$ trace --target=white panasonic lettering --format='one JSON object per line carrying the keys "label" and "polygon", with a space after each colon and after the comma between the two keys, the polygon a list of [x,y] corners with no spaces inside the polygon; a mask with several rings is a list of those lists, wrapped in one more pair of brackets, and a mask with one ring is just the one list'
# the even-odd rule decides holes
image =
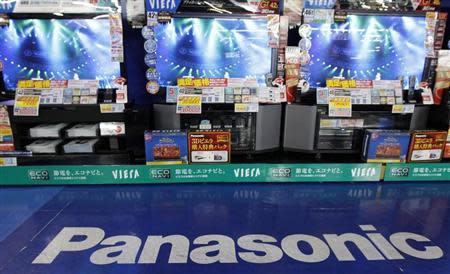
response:
{"label": "white panasonic lettering", "polygon": [[[101,245],[111,246],[109,247],[101,248],[93,253],[90,258],[91,262],[98,265],[103,265],[115,263],[120,264],[131,264],[135,263],[135,259],[139,251],[139,247],[141,246],[141,241],[138,237],[132,236],[116,236],[105,239],[99,244]],[[114,254],[119,252],[119,254],[112,256],[109,254]],[[125,244],[117,245],[119,243],[123,243]]]}
{"label": "white panasonic lettering", "polygon": [[250,263],[260,264],[265,263],[272,263],[280,260],[283,256],[283,251],[278,247],[274,245],[267,243],[276,243],[277,241],[274,237],[267,235],[247,235],[239,238],[237,242],[240,248],[250,251],[256,251],[264,255],[258,255],[254,252],[239,252],[239,257],[243,260]]}
{"label": "white panasonic lettering", "polygon": [[[321,262],[325,260],[329,257],[330,253],[330,249],[323,241],[316,237],[308,235],[300,234],[291,235],[284,238],[281,243],[282,248],[286,254],[290,257],[294,259],[302,262],[313,263]],[[303,253],[299,247],[299,242],[303,242],[309,245],[312,249],[312,254],[307,254]]]}
{"label": "white panasonic lettering", "polygon": [[[105,235],[105,233],[102,229],[93,227],[64,227],[58,234],[38,256],[33,262],[33,264],[48,264],[52,263],[55,258],[63,251],[80,251],[89,249],[95,246],[101,242]],[[80,241],[72,241],[72,239],[77,236],[81,236],[86,238]]]}
{"label": "white panasonic lettering", "polygon": [[[199,264],[224,263],[237,263],[234,240],[233,239],[223,235],[205,235],[199,237],[194,240],[194,244],[206,245],[197,248],[193,250],[190,254],[190,259],[194,262]],[[208,253],[212,253],[217,254],[213,256],[209,256]],[[210,245],[211,242],[215,242],[215,244]]]}
{"label": "white panasonic lettering", "polygon": [[[417,258],[429,260],[442,258],[444,254],[441,248],[432,244],[430,240],[424,236],[412,233],[404,232],[393,233],[390,237],[385,237],[372,225],[360,225],[359,227],[365,234],[348,233],[338,234],[327,234],[315,236],[303,234],[288,235],[279,242],[274,236],[259,234],[243,235],[237,239],[237,247],[234,239],[225,235],[213,234],[199,236],[192,241],[184,235],[150,235],[143,241],[138,236],[126,235],[118,235],[106,238],[103,230],[96,227],[64,227],[34,260],[32,264],[51,264],[59,256],[66,256],[70,253],[83,251],[91,252],[90,259],[91,263],[98,265],[119,264],[154,264],[158,262],[167,262],[171,264],[184,264],[190,262],[201,264],[212,264],[216,263],[227,264],[241,261],[258,264],[274,263],[282,259],[285,254],[292,259],[305,263],[317,263],[327,260],[332,253],[338,261],[356,261],[355,257],[352,251],[357,249],[368,261],[387,260],[405,260],[404,254]],[[159,257],[160,251],[163,246],[170,246],[170,252],[168,258]]]}
{"label": "white panasonic lettering", "polygon": [[328,244],[331,248],[339,261],[355,261],[355,259],[347,247],[346,243],[349,242],[354,244],[363,254],[367,260],[384,260],[384,258],[372,244],[369,240],[360,235],[352,233],[346,233],[341,235],[333,234],[327,234],[323,235],[326,240]]}
{"label": "white panasonic lettering", "polygon": [[169,257],[169,263],[187,263],[188,259],[189,249],[189,239],[182,235],[172,235],[167,237],[157,236],[149,236],[145,244],[139,260],[139,264],[152,264],[156,263],[161,246],[165,244],[171,244],[171,251]]}
{"label": "white panasonic lettering", "polygon": [[399,232],[394,234],[390,236],[390,240],[393,245],[399,250],[404,253],[413,257],[429,260],[434,259],[438,259],[442,257],[443,253],[442,249],[437,246],[424,246],[424,250],[419,250],[411,246],[407,241],[426,242],[431,242],[429,239],[421,235],[412,233],[403,232]]}

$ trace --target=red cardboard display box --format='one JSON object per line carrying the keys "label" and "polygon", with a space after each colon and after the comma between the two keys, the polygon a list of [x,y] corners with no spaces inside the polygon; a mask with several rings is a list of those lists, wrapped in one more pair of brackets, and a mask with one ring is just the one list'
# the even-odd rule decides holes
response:
{"label": "red cardboard display box", "polygon": [[442,159],[443,153],[447,138],[447,131],[417,131],[412,134],[408,158],[408,162],[438,162]]}
{"label": "red cardboard display box", "polygon": [[231,136],[230,132],[226,131],[199,131],[197,132],[190,132],[188,136],[189,158],[189,163],[226,163],[230,162],[231,148]]}

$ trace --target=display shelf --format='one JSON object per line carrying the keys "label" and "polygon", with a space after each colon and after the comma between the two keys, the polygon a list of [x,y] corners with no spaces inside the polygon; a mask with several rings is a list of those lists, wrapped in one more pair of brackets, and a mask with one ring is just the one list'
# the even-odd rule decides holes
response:
{"label": "display shelf", "polygon": [[53,123],[91,123],[108,122],[112,121],[117,122],[121,122],[125,121],[125,113],[100,113],[100,105],[49,105],[47,106],[41,106],[39,110],[39,116],[34,117],[28,116],[16,116],[12,115],[13,111],[13,106],[8,106],[8,111],[9,109],[11,123],[19,124]]}

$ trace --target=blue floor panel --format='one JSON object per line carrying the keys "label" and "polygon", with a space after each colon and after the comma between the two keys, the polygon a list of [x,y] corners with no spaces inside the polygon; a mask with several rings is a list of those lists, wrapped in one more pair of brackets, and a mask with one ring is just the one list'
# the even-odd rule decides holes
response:
{"label": "blue floor panel", "polygon": [[[221,273],[297,274],[302,273],[351,274],[450,274],[450,183],[420,183],[382,184],[369,183],[365,184],[236,184],[113,186],[0,188],[0,274],[47,273],[83,274],[104,273],[153,273],[157,274],[180,273],[212,274]],[[369,240],[366,233],[379,233],[402,259],[390,259]],[[180,238],[172,251],[170,244],[163,244],[159,250],[153,244],[144,247],[148,236],[171,236]],[[335,234],[339,237],[351,234],[351,239],[364,239],[358,243],[347,242],[333,246],[324,234]],[[143,255],[145,248],[156,253],[155,262],[140,264],[139,259],[150,260],[150,254]],[[389,237],[400,234],[406,237],[401,246]],[[372,225],[377,231],[364,231],[360,225]],[[50,244],[61,250],[55,254],[45,248]],[[257,237],[248,247],[249,237]],[[370,258],[370,254],[380,254],[376,259]],[[187,241],[188,249],[183,249],[183,241]],[[200,241],[205,234],[208,240]]]}

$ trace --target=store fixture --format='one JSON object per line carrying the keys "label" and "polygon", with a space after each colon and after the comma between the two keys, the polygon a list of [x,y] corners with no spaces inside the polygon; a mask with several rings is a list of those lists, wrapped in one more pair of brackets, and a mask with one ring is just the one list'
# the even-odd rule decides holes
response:
{"label": "store fixture", "polygon": [[[18,157],[18,164],[25,165],[56,164],[124,164],[132,162],[132,154],[128,146],[126,121],[132,119],[132,114],[127,101],[127,93],[122,76],[123,70],[120,63],[123,59],[121,20],[117,13],[103,14],[93,10],[88,14],[63,13],[63,17],[52,14],[16,13],[9,15],[9,24],[0,29],[0,39],[6,43],[0,52],[0,59],[4,62],[2,77],[7,95],[11,93],[16,100],[1,103],[7,106],[14,135],[15,150],[8,153]],[[56,135],[46,135],[46,130],[57,127],[58,123],[62,126],[55,129]]]}
{"label": "store fixture", "polygon": [[176,114],[176,105],[160,104],[154,104],[154,109],[155,129],[184,129],[197,130],[201,129],[201,121],[209,121],[210,125],[209,129],[220,130],[230,130],[231,134],[231,147],[233,153],[245,153],[249,154],[279,150],[280,139],[282,106],[280,104],[274,105],[260,105],[257,113],[236,113],[232,107],[224,105],[219,106],[211,105],[205,106],[200,115],[196,114]]}
{"label": "store fixture", "polygon": [[[27,145],[39,139],[60,139],[61,141],[57,147],[55,153],[47,154],[33,154],[33,156],[23,157],[19,157],[19,164],[102,164],[109,164],[120,163],[125,164],[131,162],[131,153],[127,150],[126,131],[125,123],[127,119],[125,113],[101,113],[99,105],[49,105],[45,106],[40,106],[38,117],[10,116],[13,130],[14,136],[18,136],[15,140],[16,151],[26,150]],[[94,138],[98,138],[95,149],[92,153],[82,153],[72,154],[64,150],[62,146],[74,140],[88,140],[92,138],[70,136],[66,131],[80,123],[87,123],[92,125],[115,127],[115,131],[102,130],[104,132],[96,131]],[[65,123],[63,129],[58,132],[58,136],[39,138],[29,134],[31,128],[44,124],[54,124]],[[14,108],[11,104],[8,109],[11,114]]]}

